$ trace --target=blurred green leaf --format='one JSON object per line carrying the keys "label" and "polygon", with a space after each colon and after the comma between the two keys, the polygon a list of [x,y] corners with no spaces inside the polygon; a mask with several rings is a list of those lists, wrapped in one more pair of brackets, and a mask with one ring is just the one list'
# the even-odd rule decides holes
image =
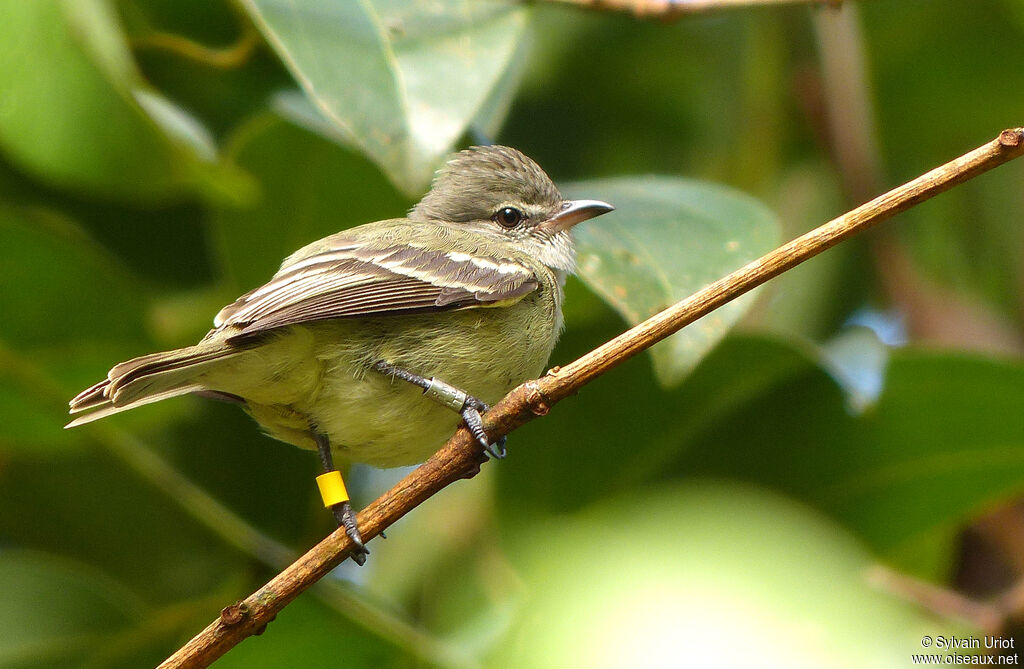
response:
{"label": "blurred green leaf", "polygon": [[110,7],[104,0],[65,1],[61,0],[2,1],[4,20],[0,32],[0,89],[5,90],[0,116],[0,147],[11,159],[46,182],[68,189],[120,200],[161,200],[182,193],[202,163],[183,148],[166,138],[133,98],[133,90],[142,85]]}
{"label": "blurred green leaf", "polygon": [[[862,415],[852,413],[850,402],[833,379],[808,356],[802,368],[732,406],[697,433],[680,433],[676,463],[663,474],[738,477],[789,492],[830,512],[868,541],[871,546],[912,571],[937,577],[947,553],[935,553],[961,523],[987,506],[1020,492],[1024,467],[1024,364],[944,353],[897,350],[892,353],[880,399]],[[745,373],[717,378],[721,393],[744,382]]]}
{"label": "blurred green leaf", "polygon": [[129,628],[146,613],[144,606],[120,586],[96,571],[70,561],[35,552],[6,550],[0,553],[0,589],[4,594],[0,609],[0,665],[10,669],[78,666],[105,650],[111,640]]}
{"label": "blurred green leaf", "polygon": [[524,32],[516,45],[516,49],[508,60],[508,66],[497,80],[475,115],[467,129],[471,134],[474,143],[493,138],[498,134],[504,124],[526,72],[531,41]]}
{"label": "blurred green leaf", "polygon": [[[46,209],[0,205],[0,244],[10,255],[0,267],[0,283],[11,288],[0,292],[0,311],[17,316],[0,321],[0,451],[44,454],[83,444],[85,435],[81,430],[66,431],[61,428],[67,421],[67,400],[78,391],[97,381],[112,364],[144,350],[148,343],[146,320],[147,299],[138,279],[72,222]],[[138,425],[175,411],[173,406],[127,418]]]}
{"label": "blurred green leaf", "polygon": [[8,256],[0,266],[0,282],[7,288],[0,292],[0,313],[8,314],[0,324],[0,340],[12,345],[35,347],[93,339],[104,340],[142,338],[144,302],[142,289],[118,263],[87,237],[72,223],[44,210],[11,207],[0,204],[0,246]]}
{"label": "blurred green leaf", "polygon": [[258,32],[235,2],[201,0],[117,0],[140,69],[152,86],[199,118],[218,138],[226,135],[256,111],[264,108],[271,92],[295,85],[293,79],[269,49],[247,48],[252,38],[254,48],[260,45]]}
{"label": "blurred green leaf", "polygon": [[212,273],[206,248],[205,212],[200,202],[177,203],[167,206],[155,206],[151,203],[115,203],[108,201],[79,199],[66,192],[44,185],[19,172],[0,154],[0,204],[21,205],[25,211],[40,210],[51,211],[75,221],[93,238],[133,272],[138,279],[164,286],[174,285],[191,288],[210,281]]}
{"label": "blurred green leaf", "polygon": [[65,0],[58,0],[56,5],[67,22],[70,37],[105,75],[112,84],[119,85],[123,83],[139,81],[139,76],[129,50],[129,46],[113,4],[106,0],[83,0],[79,2],[69,2]]}
{"label": "blurred green leaf", "polygon": [[[775,332],[820,341],[834,333],[855,310],[870,302],[874,278],[867,240],[853,238],[811,259],[773,279],[761,289],[761,295],[743,322]],[[823,158],[782,167],[776,176],[780,182],[765,202],[776,211],[782,227],[782,240],[792,239],[831,219],[844,210],[844,200],[839,191],[838,180],[827,161]]]}
{"label": "blurred green leaf", "polygon": [[117,0],[118,8],[123,17],[126,31],[132,39],[143,38],[155,32],[179,35],[214,49],[226,47],[239,36],[242,13],[231,2],[203,0]]}
{"label": "blurred green leaf", "polygon": [[[114,576],[145,601],[158,604],[179,602],[192,597],[203,597],[233,575],[247,572],[250,562],[181,510],[180,506],[102,450],[74,452],[57,459],[7,458],[0,473],[0,534],[6,543],[67,556]],[[31,505],[31,514],[21,511]]]}
{"label": "blurred green leaf", "polygon": [[[376,599],[414,613],[421,626],[446,641],[450,648],[464,650],[467,656],[474,656],[501,635],[508,623],[509,599],[519,592],[520,583],[516,574],[507,567],[491,525],[493,488],[490,484],[497,468],[485,468],[472,482],[447,487],[390,529],[387,541],[374,541],[370,547],[374,557],[373,568],[365,571],[364,591]],[[391,485],[399,479],[399,471],[379,473],[379,478],[389,477]]]}
{"label": "blurred green leaf", "polygon": [[822,505],[846,521],[873,544],[908,564],[923,557],[918,548],[932,548],[936,536],[947,537],[974,515],[999,502],[1007,501],[1024,490],[1024,366],[1021,360],[1002,360],[964,354],[907,349],[894,351],[886,375],[885,388],[874,410],[865,415],[856,455],[847,459],[852,465],[843,477],[819,488]]}
{"label": "blurred green leaf", "polygon": [[[918,4],[919,12],[887,3],[865,3],[862,10],[866,47],[869,57],[878,127],[891,184],[909,179],[997,135],[1002,129],[1023,125],[1024,89],[1004,84],[1018,75],[1018,63],[1024,61],[1024,25],[1019,20],[1022,3],[1018,0],[976,0],[970,3],[946,2]],[[959,187],[903,215],[898,231],[912,258],[940,285],[983,298],[1019,326],[1024,320],[1024,302],[1020,299],[1024,280],[1024,227],[1020,213],[1024,208],[1024,165],[1017,161]],[[942,100],[942,113],[935,113],[935,104]],[[954,43],[958,48],[941,48]]]}
{"label": "blurred green leaf", "polygon": [[411,196],[423,191],[437,165],[481,110],[497,97],[508,100],[506,73],[525,33],[527,9],[515,2],[476,3],[463,0],[378,0],[371,2],[339,3],[328,0],[242,0],[246,8],[317,108],[355,145],[383,169],[400,190]]}
{"label": "blurred green leaf", "polygon": [[237,163],[251,172],[258,180],[262,193],[252,207],[222,208],[214,215],[212,223],[216,245],[224,270],[240,291],[260,285],[269,279],[286,256],[304,245],[345,228],[377,220],[403,216],[408,206],[374,165],[361,156],[327,141],[320,136],[294,126],[271,115],[264,115],[243,128],[232,140],[232,155]]}
{"label": "blurred green leaf", "polygon": [[[617,206],[617,212],[577,228],[579,276],[633,325],[640,322],[772,249],[778,241],[779,227],[775,215],[756,200],[740,192],[712,183],[652,176],[577,182],[563,186],[568,196],[604,200]],[[651,349],[658,379],[665,386],[677,385],[751,305],[751,295],[733,301]]]}
{"label": "blurred green leaf", "polygon": [[[795,346],[781,338],[733,335],[713,350],[677,390],[657,391],[640,365],[627,363],[558,408],[558,417],[529,423],[510,440],[511,456],[497,470],[503,522],[573,510],[605,495],[673,477],[734,477],[785,491],[834,515],[881,553],[916,573],[936,578],[948,557],[948,543],[955,529],[977,511],[1019,492],[1024,466],[1024,367],[1018,362],[899,350],[892,352],[881,397],[862,415],[853,410],[867,399],[862,391],[848,396],[814,348]],[[849,361],[840,374],[849,375],[855,361]]]}
{"label": "blurred green leaf", "polygon": [[907,666],[909,654],[920,651],[922,635],[963,625],[928,617],[907,601],[887,594],[867,582],[871,556],[843,529],[817,513],[767,491],[725,482],[656,487],[612,497],[574,514],[518,526],[507,535],[508,553],[520,568],[523,584],[512,628],[486,663],[488,667],[765,666],[901,668]]}
{"label": "blurred green leaf", "polygon": [[[7,455],[18,453],[36,456],[61,454],[65,449],[90,444],[86,431],[61,429],[69,420],[67,402],[75,393],[97,381],[113,360],[119,360],[124,352],[124,343],[78,345],[73,343],[28,351],[19,351],[8,348],[0,340],[0,453]],[[137,426],[152,421],[154,416],[166,416],[169,412],[161,409],[153,413],[148,412],[128,420]]]}
{"label": "blurred green leaf", "polygon": [[189,414],[170,425],[160,440],[168,445],[161,453],[169,464],[253,525],[281,541],[297,547],[311,545],[335,528],[330,514],[324,512],[315,491],[314,477],[322,471],[315,453],[273,439],[262,433],[253,420],[238,406],[221,402],[197,399],[181,402]]}
{"label": "blurred green leaf", "polygon": [[[606,496],[663,478],[699,434],[723,420],[728,420],[738,408],[815,367],[802,353],[770,337],[729,336],[705,357],[683,384],[669,391],[655,384],[651,368],[635,359],[616,368],[575,396],[560,403],[550,417],[530,423],[509,437],[510,456],[498,468],[498,495],[503,519],[521,515],[560,513],[573,510]],[[570,329],[553,360],[571,359],[615,332],[613,328],[592,327],[585,329]]]}
{"label": "blurred green leaf", "polygon": [[[747,107],[744,103],[744,62],[751,58],[751,35],[776,12],[734,12],[727,15],[695,17],[669,24],[656,20],[638,21],[614,12],[582,12],[563,3],[540,2],[531,25],[531,63],[500,139],[523,150],[558,180],[627,173],[685,175],[749,188],[729,168],[740,161],[748,171],[752,162],[771,160],[775,141],[799,139],[786,135],[787,126],[755,125],[763,106],[792,105],[791,96],[774,87]],[[805,46],[791,38],[804,32],[805,8],[798,7],[780,40],[787,41],[789,54]],[[681,53],[679,58],[664,59],[666,53]],[[762,58],[757,66],[766,68]]]}
{"label": "blurred green leaf", "polygon": [[12,379],[6,360],[0,357],[0,422],[4,426],[0,432],[0,453],[8,454],[15,451],[23,451],[52,450],[54,446],[61,448],[73,446],[82,443],[82,434],[60,430],[61,421],[67,410],[62,407],[57,407],[26,391],[23,385]]}
{"label": "blurred green leaf", "polygon": [[217,150],[213,138],[207,129],[195,118],[166,98],[152,91],[138,90],[135,96],[136,101],[168,135],[191,147],[195,154],[204,161],[212,161],[216,158]]}

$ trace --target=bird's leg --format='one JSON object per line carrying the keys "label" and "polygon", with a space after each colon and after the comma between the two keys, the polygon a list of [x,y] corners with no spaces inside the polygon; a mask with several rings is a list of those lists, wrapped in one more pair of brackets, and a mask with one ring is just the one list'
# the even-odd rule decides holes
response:
{"label": "bird's leg", "polygon": [[481,415],[490,409],[487,404],[459,389],[435,377],[428,379],[392,365],[382,360],[372,365],[376,371],[402,380],[422,388],[425,395],[434,401],[460,414],[473,437],[482,445],[488,455],[496,459],[500,459],[506,456],[506,439],[503,435],[492,445],[483,429]]}
{"label": "bird's leg", "polygon": [[326,436],[314,430],[313,435],[325,474],[317,477],[317,481],[325,506],[331,509],[340,527],[344,528],[348,536],[352,539],[354,546],[351,555],[352,559],[359,565],[363,565],[369,552],[365,546],[357,526],[355,515],[349,503],[349,498],[341,474],[334,466],[329,440]]}

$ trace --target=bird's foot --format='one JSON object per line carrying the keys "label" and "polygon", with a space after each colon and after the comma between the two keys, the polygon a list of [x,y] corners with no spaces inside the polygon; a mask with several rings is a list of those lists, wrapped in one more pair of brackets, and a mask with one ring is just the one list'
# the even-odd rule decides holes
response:
{"label": "bird's foot", "polygon": [[329,440],[325,435],[315,430],[311,430],[325,472],[316,479],[325,506],[332,510],[339,527],[343,527],[354,544],[349,556],[360,566],[364,565],[369,552],[364,543],[358,528],[355,515],[349,503],[349,496],[341,474],[334,466]]}
{"label": "bird's foot", "polygon": [[490,406],[462,390],[434,377],[429,379],[390,364],[382,360],[372,365],[376,371],[402,380],[422,388],[425,395],[434,401],[460,414],[472,435],[490,457],[496,459],[503,459],[506,454],[506,439],[504,435],[492,444],[483,429],[481,414],[487,412]]}
{"label": "bird's foot", "polygon": [[356,516],[348,502],[342,502],[331,507],[339,526],[345,529],[346,533],[353,542],[353,547],[350,556],[357,564],[361,566],[365,564],[369,552],[363,541],[356,522]]}
{"label": "bird's foot", "polygon": [[469,431],[489,456],[494,459],[503,459],[506,455],[506,437],[502,436],[492,444],[483,429],[481,414],[487,412],[490,407],[486,404],[472,396],[467,396],[466,404],[460,413]]}

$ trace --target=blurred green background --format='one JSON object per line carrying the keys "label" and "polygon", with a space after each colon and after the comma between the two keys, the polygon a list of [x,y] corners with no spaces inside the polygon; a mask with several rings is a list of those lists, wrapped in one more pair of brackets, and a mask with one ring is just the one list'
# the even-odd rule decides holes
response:
{"label": "blurred green background", "polygon": [[[0,0],[0,538],[0,667],[121,667],[154,665],[333,528],[315,494],[316,457],[270,440],[236,407],[185,397],[66,432],[66,401],[122,359],[195,342],[220,306],[267,279],[287,252],[338,229],[405,213],[449,150],[487,139],[518,147],[537,160],[568,193],[611,199],[619,211],[581,230],[581,279],[569,281],[565,333],[551,364],[566,363],[654,311],[771,247],[1024,122],[1024,5],[1018,0],[864,0],[833,10],[802,5],[739,9],[667,22],[552,3],[282,0]],[[701,321],[652,355],[623,365],[510,437],[510,457],[435,497],[372,543],[367,567],[343,566],[217,663],[217,667],[656,666],[904,667],[928,635],[1012,635],[1024,609],[1012,595],[1024,571],[1024,263],[1024,161],[966,183],[775,280],[750,300]],[[403,473],[356,467],[351,478],[357,505],[366,504]]]}

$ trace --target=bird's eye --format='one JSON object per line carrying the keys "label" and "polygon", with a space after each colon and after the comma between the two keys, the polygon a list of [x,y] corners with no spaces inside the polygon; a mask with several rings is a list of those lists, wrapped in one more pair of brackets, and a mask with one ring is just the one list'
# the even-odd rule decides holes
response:
{"label": "bird's eye", "polygon": [[506,228],[512,228],[519,224],[525,217],[523,213],[518,209],[511,207],[504,207],[496,212],[491,219]]}

